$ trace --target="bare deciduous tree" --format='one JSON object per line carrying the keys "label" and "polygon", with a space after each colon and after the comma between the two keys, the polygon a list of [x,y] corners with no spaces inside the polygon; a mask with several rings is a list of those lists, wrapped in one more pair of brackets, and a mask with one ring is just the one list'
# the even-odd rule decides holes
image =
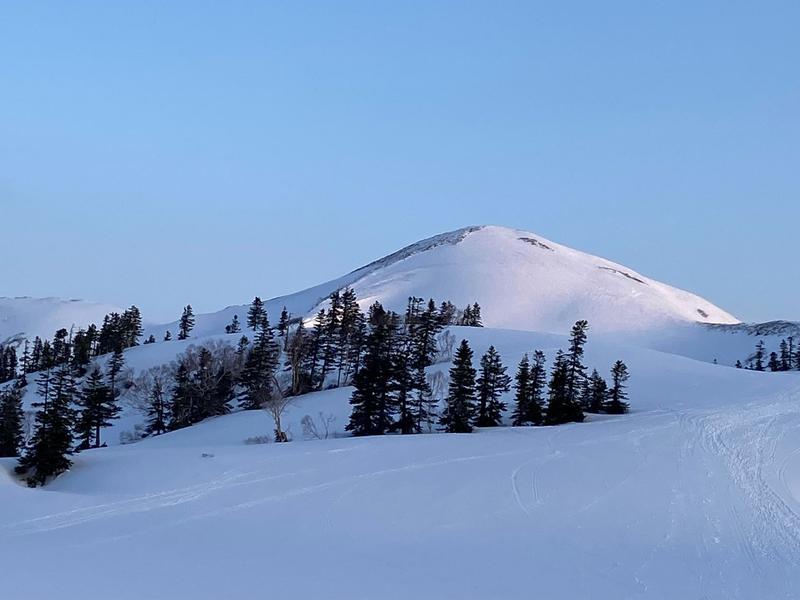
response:
{"label": "bare deciduous tree", "polygon": [[336,419],[336,417],[329,413],[323,413],[321,410],[315,418],[307,414],[302,418],[301,423],[305,439],[327,439],[335,435],[333,429]]}
{"label": "bare deciduous tree", "polygon": [[438,335],[436,339],[437,348],[436,349],[435,363],[439,363],[448,362],[452,360],[456,343],[456,337],[452,332],[445,330]]}
{"label": "bare deciduous tree", "polygon": [[264,398],[258,398],[260,406],[273,418],[275,425],[275,442],[288,442],[289,439],[282,427],[282,418],[285,412],[293,403],[295,398],[287,395],[282,388],[277,378],[273,376],[273,385],[270,390],[267,386],[259,388],[258,394]]}

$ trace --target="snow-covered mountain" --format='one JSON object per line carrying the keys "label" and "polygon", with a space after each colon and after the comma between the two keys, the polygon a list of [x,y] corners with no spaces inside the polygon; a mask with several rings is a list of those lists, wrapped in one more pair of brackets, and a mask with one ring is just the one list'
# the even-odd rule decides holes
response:
{"label": "snow-covered mountain", "polygon": [[[274,320],[284,305],[295,316],[312,317],[331,292],[349,286],[355,290],[364,309],[377,300],[392,310],[403,311],[409,296],[449,300],[460,307],[478,301],[482,308],[484,324],[490,327],[558,333],[565,332],[577,319],[588,319],[594,332],[623,332],[649,330],[676,323],[740,323],[735,317],[705,299],[651,279],[627,267],[556,243],[529,232],[495,226],[476,226],[438,235],[411,245],[339,278],[294,294],[269,300],[266,307]],[[242,319],[246,313],[247,305],[229,307],[219,312],[197,316],[196,336],[220,333],[236,313]],[[151,329],[158,340],[166,329],[176,330],[176,322]]]}
{"label": "snow-covered mountain", "polygon": [[[266,303],[274,322],[283,305],[296,316],[312,317],[332,291],[352,285],[365,307],[376,300],[402,311],[409,296],[482,304],[485,328],[451,327],[448,333],[470,342],[477,360],[492,344],[511,373],[524,354],[541,348],[550,366],[574,320],[586,317],[592,324],[584,362],[606,375],[612,362],[622,358],[630,368],[630,415],[590,415],[585,423],[550,427],[499,427],[466,433],[348,438],[351,388],[329,389],[296,397],[282,420],[291,444],[264,444],[275,426],[264,411],[240,411],[136,443],[122,444],[146,418],[140,397],[130,390],[121,395],[122,416],[102,433],[109,446],[76,454],[73,467],[42,490],[23,488],[14,474],[15,459],[0,459],[0,558],[5,569],[4,596],[29,600],[82,597],[90,580],[95,595],[120,599],[249,597],[268,590],[279,595],[340,598],[531,598],[704,598],[716,600],[796,597],[800,584],[800,372],[765,373],[710,364],[744,360],[759,338],[771,344],[800,332],[797,323],[744,324],[704,299],[658,282],[615,263],[561,246],[534,234],[498,227],[472,227],[426,239],[330,282]],[[58,300],[4,299],[0,334],[52,335],[56,328],[97,322],[116,307]],[[129,381],[152,367],[168,363],[191,346],[238,342],[223,330],[235,313],[244,321],[247,304],[200,316],[189,340],[160,341],[172,324],[148,328],[160,342],[126,349],[123,377]],[[427,369],[441,405],[450,364],[446,358]],[[38,388],[28,384],[25,405],[30,409]],[[320,425],[316,436],[303,425],[309,417]],[[513,388],[502,395],[510,410],[514,404]]]}
{"label": "snow-covered mountain", "polygon": [[107,313],[114,312],[121,312],[120,308],[112,305],[95,302],[57,298],[0,297],[0,343],[24,337],[32,339],[36,336],[50,339],[59,328],[85,327],[92,323],[100,324]]}

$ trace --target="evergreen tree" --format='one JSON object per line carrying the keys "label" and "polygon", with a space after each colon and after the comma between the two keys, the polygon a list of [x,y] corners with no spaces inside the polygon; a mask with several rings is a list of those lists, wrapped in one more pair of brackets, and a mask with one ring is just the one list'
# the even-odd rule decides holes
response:
{"label": "evergreen tree", "polygon": [[315,388],[317,385],[318,372],[317,371],[323,345],[325,325],[327,318],[325,309],[321,309],[316,315],[313,329],[308,337],[308,350],[305,354],[305,363],[304,370],[307,374],[308,384],[311,388]]}
{"label": "evergreen tree", "polygon": [[515,388],[515,407],[512,413],[512,425],[515,426],[529,425],[533,424],[528,417],[530,410],[529,406],[530,402],[530,377],[531,379],[529,356],[525,354],[518,365],[515,377],[514,390]]}
{"label": "evergreen tree", "polygon": [[445,431],[452,433],[468,433],[472,431],[471,419],[474,413],[475,397],[475,384],[476,372],[472,364],[473,352],[469,346],[468,342],[464,339],[457,350],[453,362],[453,366],[450,370],[450,381],[445,410],[440,419],[440,424]]}
{"label": "evergreen tree", "polygon": [[537,350],[533,356],[533,364],[529,362],[527,354],[525,355],[519,365],[515,380],[515,408],[512,414],[512,422],[513,426],[530,425],[541,425],[544,421],[544,391],[546,384],[546,358],[544,352]]}
{"label": "evergreen tree", "polygon": [[306,331],[302,320],[301,319],[293,333],[287,333],[288,346],[286,353],[285,367],[291,373],[291,380],[290,395],[297,395],[302,393],[310,387],[306,374],[303,368],[308,350],[308,343]]}
{"label": "evergreen tree", "polygon": [[81,439],[80,449],[97,448],[101,447],[101,428],[111,425],[111,420],[117,419],[120,409],[110,387],[105,384],[103,376],[99,368],[95,366],[84,383],[80,396],[80,410],[75,430],[76,435]]}
{"label": "evergreen tree", "polygon": [[24,415],[22,401],[24,388],[20,378],[11,389],[0,390],[0,457],[17,457],[22,449]]}
{"label": "evergreen tree", "polygon": [[121,349],[117,347],[112,355],[107,364],[107,376],[112,397],[115,398],[119,395],[118,385],[120,373],[124,365],[125,359]]}
{"label": "evergreen tree", "polygon": [[189,426],[197,421],[197,414],[195,390],[192,384],[190,368],[186,360],[179,360],[175,373],[174,380],[171,392],[170,407],[170,416],[169,429],[174,430]]}
{"label": "evergreen tree", "polygon": [[482,320],[481,312],[481,308],[476,301],[472,306],[472,311],[471,320],[469,325],[473,327],[483,327]]}
{"label": "evergreen tree", "polygon": [[391,374],[390,379],[391,405],[397,416],[397,420],[391,427],[392,432],[398,430],[403,434],[415,433],[419,417],[414,413],[418,405],[414,400],[414,389],[417,382],[416,372],[413,368],[413,360],[411,340],[408,334],[408,324],[402,333],[396,332],[399,328],[399,317],[392,326],[394,331],[393,336],[397,339],[392,343],[391,356]]}
{"label": "evergreen tree", "polygon": [[791,354],[787,340],[783,339],[780,344],[780,371],[787,371],[791,369]]}
{"label": "evergreen tree", "polygon": [[261,326],[262,322],[266,319],[266,312],[262,300],[257,296],[256,296],[250,306],[248,311],[247,322],[248,327],[254,331],[258,330]]}
{"label": "evergreen tree", "polygon": [[271,396],[273,389],[273,378],[278,365],[279,349],[274,340],[272,332],[266,314],[260,322],[259,328],[252,347],[247,357],[242,376],[242,381],[245,391],[239,405],[246,410],[259,409]]}
{"label": "evergreen tree", "polygon": [[571,422],[582,422],[584,418],[580,404],[569,392],[569,383],[571,370],[570,357],[559,350],[554,363],[548,388],[548,403],[546,419],[547,424],[554,425]]}
{"label": "evergreen tree", "polygon": [[586,368],[583,364],[584,348],[587,338],[588,322],[584,320],[578,320],[571,330],[569,348],[565,356],[566,368],[565,392],[567,402],[572,405],[579,406],[582,402],[583,390],[585,389],[586,373]]}
{"label": "evergreen tree", "polygon": [[128,310],[124,311],[120,319],[120,328],[121,340],[123,348],[127,348],[137,346],[139,338],[143,335],[142,320],[140,310],[135,306],[131,306]]}
{"label": "evergreen tree", "polygon": [[71,407],[75,394],[75,384],[69,365],[62,364],[53,372],[44,370],[39,377],[38,390],[41,401],[34,405],[40,408],[36,416],[36,427],[28,451],[20,461],[16,472],[28,475],[27,482],[32,487],[46,483],[47,479],[66,471],[72,465],[69,456],[72,452],[74,412]]}
{"label": "evergreen tree", "polygon": [[186,340],[189,336],[189,334],[194,327],[195,323],[194,314],[191,305],[187,305],[184,309],[179,324],[179,329],[178,340]]}
{"label": "evergreen tree", "polygon": [[228,335],[229,334],[241,333],[241,327],[239,322],[238,315],[234,314],[234,315],[230,324],[226,326],[225,331]]}
{"label": "evergreen tree", "polygon": [[626,383],[630,377],[627,367],[623,361],[619,360],[612,366],[612,386],[608,393],[608,399],[605,405],[605,412],[612,414],[622,414],[627,413],[629,409],[629,404],[625,401],[627,400]]}
{"label": "evergreen tree", "polygon": [[757,371],[764,371],[765,348],[763,340],[760,340],[757,344],[755,353],[753,357],[754,369]]}
{"label": "evergreen tree", "polygon": [[743,367],[743,366],[740,360],[737,360],[735,364],[735,367],[738,369],[742,369]]}
{"label": "evergreen tree", "polygon": [[166,397],[163,380],[160,376],[156,375],[153,379],[153,383],[149,393],[148,404],[147,419],[145,433],[150,436],[163,434],[168,430],[168,424],[170,420],[170,407]]}
{"label": "evergreen tree", "polygon": [[608,393],[608,389],[606,381],[600,376],[595,368],[590,376],[587,390],[586,407],[587,411],[593,413],[600,413],[605,409]]}
{"label": "evergreen tree", "polygon": [[28,373],[31,372],[30,367],[30,358],[29,341],[26,339],[24,343],[24,347],[20,365],[22,370],[22,374],[23,376]]}
{"label": "evergreen tree", "polygon": [[323,327],[320,350],[321,356],[321,362],[319,370],[319,379],[318,390],[322,390],[324,386],[327,374],[333,371],[339,344],[339,332],[341,327],[342,309],[342,301],[340,292],[336,291],[329,296],[330,304]]}
{"label": "evergreen tree", "polygon": [[354,389],[350,401],[352,408],[350,419],[346,429],[357,436],[368,435],[380,435],[386,433],[392,425],[391,403],[392,379],[394,366],[392,352],[397,320],[377,302],[370,307],[369,315],[370,331],[365,340],[365,351],[362,366],[354,377],[353,383]]}
{"label": "evergreen tree", "polygon": [[493,427],[501,424],[502,415],[506,408],[506,404],[500,401],[501,395],[510,390],[511,378],[506,374],[507,368],[502,363],[501,357],[494,347],[490,346],[486,354],[480,360],[480,375],[476,381],[477,387],[478,406],[473,419],[473,424],[478,427]]}
{"label": "evergreen tree", "polygon": [[284,338],[287,338],[290,322],[290,316],[288,312],[286,307],[284,306],[281,312],[277,328],[279,335]]}
{"label": "evergreen tree", "polygon": [[781,365],[778,354],[775,352],[771,352],[769,356],[768,367],[771,372],[776,372],[781,370]]}
{"label": "evergreen tree", "polygon": [[456,323],[457,307],[448,301],[443,301],[440,305],[437,316],[440,327],[447,327]]}

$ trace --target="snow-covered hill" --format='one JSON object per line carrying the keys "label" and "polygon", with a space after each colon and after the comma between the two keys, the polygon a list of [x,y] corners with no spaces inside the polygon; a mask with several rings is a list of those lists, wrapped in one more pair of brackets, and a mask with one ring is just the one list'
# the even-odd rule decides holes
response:
{"label": "snow-covered hill", "polygon": [[[525,598],[617,600],[623,598],[734,600],[793,599],[800,588],[800,374],[762,373],[729,368],[590,337],[585,362],[602,370],[618,357],[630,364],[633,413],[621,417],[591,416],[586,423],[554,427],[502,428],[463,435],[437,434],[300,441],[299,416],[320,411],[334,415],[340,432],[349,410],[347,388],[302,396],[287,420],[296,441],[286,444],[247,445],[244,439],[269,433],[273,424],[262,411],[233,414],[139,443],[77,454],[74,467],[44,490],[29,490],[15,483],[0,470],[0,556],[4,568],[3,597],[31,600],[93,596],[129,600],[172,598],[198,600],[268,595],[317,598]],[[545,348],[550,359],[565,337],[520,331],[456,328],[457,337],[467,337],[478,355],[493,343],[509,366],[533,348]],[[148,353],[165,352],[174,342],[129,350],[129,363],[138,365]],[[10,470],[14,462],[0,459],[0,466]]]}
{"label": "snow-covered hill", "polygon": [[112,305],[82,300],[71,300],[59,298],[0,297],[0,343],[10,340],[26,337],[32,339],[36,336],[51,338],[57,330],[63,328],[67,329],[85,327],[92,323],[100,325],[105,315],[111,312],[121,312],[121,309]]}
{"label": "snow-covered hill", "polygon": [[[269,314],[275,319],[284,305],[295,316],[312,317],[331,292],[349,285],[355,290],[364,309],[377,300],[392,310],[403,311],[409,296],[449,300],[459,306],[478,301],[483,309],[484,324],[491,327],[558,333],[563,332],[578,319],[588,319],[595,332],[642,331],[674,323],[739,323],[734,316],[698,296],[651,279],[619,264],[566,247],[529,232],[494,226],[468,227],[421,241],[337,279],[291,295],[267,301]],[[220,312],[198,316],[195,336],[222,332],[235,313],[244,318],[247,305],[229,307]],[[176,330],[176,322],[149,329],[159,340],[167,329]]]}

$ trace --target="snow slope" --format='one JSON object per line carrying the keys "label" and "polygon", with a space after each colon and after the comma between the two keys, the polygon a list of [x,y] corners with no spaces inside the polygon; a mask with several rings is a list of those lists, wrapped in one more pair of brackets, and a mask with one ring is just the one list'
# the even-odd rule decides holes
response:
{"label": "snow slope", "polygon": [[[462,229],[421,241],[340,278],[291,295],[270,300],[266,307],[274,320],[284,305],[295,316],[312,317],[332,292],[350,285],[356,292],[364,309],[377,300],[395,311],[403,311],[409,296],[451,301],[460,307],[476,301],[482,305],[485,325],[493,327],[561,333],[579,319],[588,318],[595,332],[639,331],[674,323],[739,323],[735,317],[698,296],[648,278],[626,267],[552,242],[532,233],[496,226],[482,226]],[[247,305],[229,307],[220,312],[198,316],[195,335],[200,336],[222,332],[235,313],[242,320],[247,313]],[[177,324],[172,323],[147,330],[161,340],[166,329],[176,332]]]}
{"label": "snow slope", "polygon": [[32,339],[36,336],[51,338],[57,330],[63,328],[67,329],[85,327],[93,323],[100,325],[105,315],[111,312],[123,312],[120,308],[111,305],[81,300],[69,300],[60,298],[0,297],[0,343],[13,339],[27,338]]}
{"label": "snow slope", "polygon": [[[466,435],[437,434],[245,445],[244,438],[270,432],[271,424],[263,412],[238,413],[141,443],[81,453],[73,469],[44,490],[28,490],[0,476],[0,563],[4,568],[4,596],[17,599],[112,597],[116,599],[208,599],[270,596],[323,598],[541,598],[759,600],[797,598],[800,587],[800,375],[759,373],[717,366],[674,355],[590,338],[586,363],[604,370],[619,357],[631,366],[634,413],[618,417],[591,417],[587,423],[550,428],[503,428]],[[542,347],[551,355],[563,337],[525,332],[460,328],[478,354],[493,342],[507,364],[514,364],[523,352]],[[301,414],[324,410],[346,417],[347,390],[334,390],[302,397],[289,420],[294,429]]]}

